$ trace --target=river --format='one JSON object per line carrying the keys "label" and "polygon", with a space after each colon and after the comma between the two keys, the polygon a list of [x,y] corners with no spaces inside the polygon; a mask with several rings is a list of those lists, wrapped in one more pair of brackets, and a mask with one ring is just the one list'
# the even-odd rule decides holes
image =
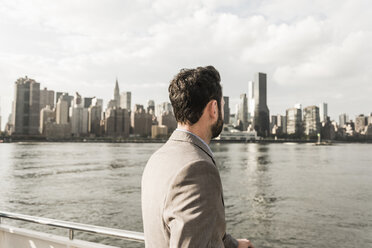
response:
{"label": "river", "polygon": [[[286,247],[296,248],[331,247],[372,247],[372,144],[338,144],[330,146],[314,146],[310,144],[257,144],[253,143],[225,144],[213,143],[211,147],[215,155],[221,177],[224,190],[227,231],[237,238],[249,238],[257,248]],[[147,160],[162,144],[64,143],[9,143],[0,145],[0,210],[135,231],[143,231],[141,215],[140,188],[141,176]],[[77,234],[78,238],[124,247],[145,247],[141,244],[87,234]],[[65,235],[67,231],[33,224],[5,220],[5,222],[24,227]]]}

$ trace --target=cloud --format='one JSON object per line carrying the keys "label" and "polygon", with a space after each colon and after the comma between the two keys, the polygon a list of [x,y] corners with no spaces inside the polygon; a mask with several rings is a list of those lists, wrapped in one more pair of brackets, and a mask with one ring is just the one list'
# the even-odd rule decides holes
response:
{"label": "cloud", "polygon": [[304,99],[304,104],[316,104],[320,101],[328,101],[327,91],[338,97],[329,97],[329,105],[335,114],[342,112],[370,111],[366,106],[372,106],[369,98],[361,98],[359,103],[345,104],[342,99],[359,94],[354,86],[357,82],[359,89],[370,89],[371,67],[372,21],[372,11],[367,0],[341,1],[320,0],[308,1],[283,0],[255,1],[192,0],[188,1],[145,0],[135,1],[108,0],[104,2],[96,0],[88,1],[3,0],[0,5],[0,27],[3,34],[0,40],[0,96],[11,94],[12,84],[19,76],[29,75],[50,89],[73,92],[78,91],[84,96],[97,96],[109,100],[112,96],[115,79],[118,75],[122,90],[133,90],[133,102],[144,103],[150,98],[161,102],[167,100],[167,85],[179,69],[211,64],[221,71],[225,94],[232,98],[231,106],[235,105],[239,95],[247,92],[247,82],[253,79],[253,74],[258,71],[268,73],[269,106],[272,112],[282,113],[296,101]]}
{"label": "cloud", "polygon": [[368,68],[371,61],[372,60],[366,51],[371,51],[372,47],[372,33],[368,32],[358,31],[358,32],[349,34],[340,44],[332,44],[328,46],[324,46],[319,52],[307,57],[307,59],[301,63],[293,65],[278,66],[274,73],[274,78],[279,84],[286,85],[301,84],[314,85],[327,83],[338,84],[347,81],[352,82],[358,79],[358,82],[366,83],[372,76],[372,72]]}

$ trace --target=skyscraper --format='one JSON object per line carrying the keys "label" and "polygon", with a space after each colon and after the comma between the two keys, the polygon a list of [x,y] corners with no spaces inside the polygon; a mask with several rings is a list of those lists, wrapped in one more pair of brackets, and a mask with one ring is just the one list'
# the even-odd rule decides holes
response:
{"label": "skyscraper", "polygon": [[124,109],[128,109],[126,110],[131,111],[131,92],[122,92],[120,98],[120,107]]}
{"label": "skyscraper", "polygon": [[30,79],[26,76],[25,78],[19,78],[15,83],[15,92],[13,108],[12,112],[12,116],[13,134],[39,134],[40,114],[40,84],[34,80]]}
{"label": "skyscraper", "polygon": [[246,94],[241,94],[240,97],[237,114],[237,122],[238,126],[243,130],[241,131],[246,131],[248,127],[248,107]]}
{"label": "skyscraper", "polygon": [[145,137],[147,137],[151,135],[152,120],[152,115],[148,114],[145,110],[143,106],[144,105],[140,105],[136,104],[133,111],[131,113],[131,126],[133,129],[133,134],[136,134]]}
{"label": "skyscraper", "polygon": [[1,97],[0,100],[0,134],[2,131],[2,126],[1,123],[2,125],[2,121],[1,108]]}
{"label": "skyscraper", "polygon": [[324,122],[327,121],[328,113],[328,104],[326,103],[320,103],[319,106],[319,110],[320,122]]}
{"label": "skyscraper", "polygon": [[105,133],[107,136],[116,137],[122,137],[126,138],[129,137],[130,123],[129,114],[127,109],[117,108],[111,108],[106,111],[105,129]]}
{"label": "skyscraper", "polygon": [[359,133],[360,133],[364,132],[365,128],[367,125],[368,121],[368,117],[367,117],[362,114],[360,114],[360,115],[356,117],[355,124],[355,131]]}
{"label": "skyscraper", "polygon": [[78,136],[83,135],[88,133],[88,111],[87,109],[83,107],[83,100],[81,96],[77,91],[73,102],[74,103],[71,107],[71,132],[74,136]]}
{"label": "skyscraper", "polygon": [[163,103],[156,105],[155,114],[158,117],[167,112],[173,113],[173,109],[171,103],[167,102],[163,102]]}
{"label": "skyscraper", "polygon": [[285,115],[286,116],[282,116],[282,131],[285,135],[287,132],[287,116]]}
{"label": "skyscraper", "polygon": [[83,100],[84,104],[84,108],[89,108],[90,107],[92,103],[92,99],[94,98],[91,97],[84,97],[84,102]]}
{"label": "skyscraper", "polygon": [[267,106],[267,77],[265,73],[258,72],[255,77],[255,81],[253,83],[253,88],[254,110],[254,115],[252,119],[253,121],[253,126],[259,136],[268,136],[270,132],[270,123],[269,110]]}
{"label": "skyscraper", "polygon": [[116,79],[116,81],[114,91],[114,99],[113,99],[116,103],[116,107],[120,107],[120,97],[118,79]]}
{"label": "skyscraper", "polygon": [[295,134],[299,135],[301,132],[301,118],[302,112],[301,114],[301,109],[295,108],[291,108],[286,110],[286,128],[287,126],[286,131],[289,134]]}
{"label": "skyscraper", "polygon": [[52,90],[47,90],[47,88],[42,89],[44,90],[40,90],[40,110],[44,108],[48,105],[49,105],[52,110],[54,107],[54,91]]}
{"label": "skyscraper", "polygon": [[300,103],[296,103],[294,106],[294,108],[296,108],[300,110],[300,120],[302,123],[303,115],[303,111],[302,104]]}
{"label": "skyscraper", "polygon": [[56,123],[59,124],[67,124],[69,121],[69,102],[71,98],[69,97],[67,93],[65,93],[59,97],[56,107]]}
{"label": "skyscraper", "polygon": [[99,102],[97,98],[93,97],[92,102],[88,109],[88,132],[97,136],[101,135],[100,130],[100,125],[102,113],[102,107]]}
{"label": "skyscraper", "polygon": [[279,126],[278,123],[278,115],[272,115],[270,119],[271,119],[270,122],[270,133],[273,133],[273,129],[274,127],[278,127]]}
{"label": "skyscraper", "polygon": [[316,106],[309,106],[305,108],[304,109],[304,121],[303,119],[304,125],[304,130],[305,134],[310,136],[317,135],[319,132],[320,134],[320,125],[319,108]]}
{"label": "skyscraper", "polygon": [[342,113],[339,117],[339,127],[343,128],[346,124],[347,123],[349,122],[349,118],[347,114],[345,112],[343,115]]}
{"label": "skyscraper", "polygon": [[74,98],[75,97],[71,96],[66,92],[56,92],[56,105],[59,99],[62,95],[64,96],[64,100],[67,101],[68,105],[68,108],[72,107],[71,106],[72,101]]}
{"label": "skyscraper", "polygon": [[222,97],[224,98],[224,104],[225,102],[223,111],[224,113],[224,124],[229,124],[230,122],[230,114],[229,101],[229,97],[227,96]]}
{"label": "skyscraper", "polygon": [[254,83],[253,81],[249,81],[248,84],[248,117],[248,121],[251,125],[253,122],[253,120],[255,108],[254,89]]}
{"label": "skyscraper", "polygon": [[153,115],[155,115],[155,104],[154,100],[149,100],[148,103],[147,109],[147,113],[149,113]]}
{"label": "skyscraper", "polygon": [[169,133],[173,132],[177,127],[177,122],[173,113],[169,112],[164,112],[163,114],[158,117],[159,125],[160,126],[166,126]]}
{"label": "skyscraper", "polygon": [[[55,118],[55,110],[54,112],[48,104],[47,106],[43,108],[40,112],[40,132],[41,134],[45,134],[45,127],[47,123],[51,123],[54,122]],[[54,97],[54,94],[53,95]]]}

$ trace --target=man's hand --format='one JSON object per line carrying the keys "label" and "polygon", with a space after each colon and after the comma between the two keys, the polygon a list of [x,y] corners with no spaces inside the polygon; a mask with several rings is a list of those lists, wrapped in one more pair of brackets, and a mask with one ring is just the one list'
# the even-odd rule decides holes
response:
{"label": "man's hand", "polygon": [[254,248],[253,244],[248,240],[246,239],[237,239],[238,243],[238,248]]}

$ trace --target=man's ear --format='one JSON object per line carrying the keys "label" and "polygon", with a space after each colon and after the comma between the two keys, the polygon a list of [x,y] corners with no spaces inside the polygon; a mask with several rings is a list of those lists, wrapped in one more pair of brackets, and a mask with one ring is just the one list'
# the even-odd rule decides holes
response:
{"label": "man's ear", "polygon": [[212,119],[216,118],[217,115],[218,117],[218,104],[216,100],[211,100],[208,104],[210,116]]}

